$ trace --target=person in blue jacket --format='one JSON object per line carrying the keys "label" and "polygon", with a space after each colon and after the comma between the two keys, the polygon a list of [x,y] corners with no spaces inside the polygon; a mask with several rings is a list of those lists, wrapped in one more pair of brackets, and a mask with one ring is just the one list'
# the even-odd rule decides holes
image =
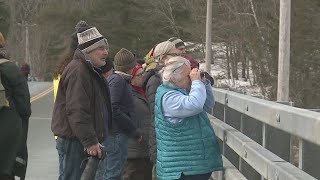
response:
{"label": "person in blue jacket", "polygon": [[[107,78],[109,84],[112,106],[112,115],[113,126],[109,136],[104,140],[105,150],[106,148],[107,153],[106,157],[103,162],[104,168],[102,164],[98,170],[98,174],[100,174],[99,170],[100,171],[104,171],[103,176],[103,180],[121,180],[122,178],[123,172],[128,155],[127,151],[128,145],[128,138],[130,137],[134,139],[139,142],[142,142],[142,135],[141,130],[137,128],[136,117],[134,111],[132,89],[130,82],[132,78],[132,72],[137,63],[134,55],[128,49],[123,48],[118,52],[117,52],[114,58],[114,71]],[[100,177],[96,177],[97,180]]]}
{"label": "person in blue jacket", "polygon": [[199,69],[195,68],[191,70],[190,63],[187,59],[177,56],[169,59],[165,64],[162,74],[162,79],[163,83],[157,90],[155,101],[155,120],[157,147],[157,176],[159,180],[180,179],[184,180],[188,179],[203,180],[208,180],[213,171],[223,171],[223,166],[220,149],[213,129],[206,113],[212,109],[214,105],[214,99],[209,79],[201,78]]}

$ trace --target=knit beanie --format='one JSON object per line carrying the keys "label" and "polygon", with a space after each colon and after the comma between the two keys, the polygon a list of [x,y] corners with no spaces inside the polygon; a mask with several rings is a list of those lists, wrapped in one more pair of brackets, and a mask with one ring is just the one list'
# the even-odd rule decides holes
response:
{"label": "knit beanie", "polygon": [[199,66],[199,62],[190,55],[184,55],[181,57],[183,57],[190,61],[191,65],[191,69],[195,68],[199,68],[200,64]]}
{"label": "knit beanie", "polygon": [[83,23],[77,28],[76,26],[77,31],[78,45],[79,43],[78,47],[82,52],[87,54],[96,49],[102,46],[108,46],[107,40],[100,34],[96,27],[88,26],[86,26],[88,25]]}
{"label": "knit beanie", "polygon": [[0,33],[0,48],[3,48],[5,45],[5,40],[1,32]]}
{"label": "knit beanie", "polygon": [[175,46],[173,42],[167,41],[163,41],[165,42],[162,42],[157,45],[156,46],[154,50],[154,57],[158,62],[165,63],[163,62],[162,61],[162,57],[163,57],[168,54],[174,53],[175,49]]}
{"label": "knit beanie", "polygon": [[124,48],[123,48],[118,52],[117,52],[114,58],[114,69],[117,71],[126,72],[135,67],[137,63],[136,62],[134,55],[128,50]]}
{"label": "knit beanie", "polygon": [[78,46],[78,41],[77,32],[80,32],[81,30],[83,31],[86,27],[88,30],[89,25],[86,22],[82,20],[81,20],[76,24],[75,29],[75,31],[71,36],[70,49],[72,50],[76,50]]}
{"label": "knit beanie", "polygon": [[173,37],[167,40],[171,42],[175,45],[175,48],[178,48],[182,46],[185,46],[184,42],[182,40],[175,37]]}

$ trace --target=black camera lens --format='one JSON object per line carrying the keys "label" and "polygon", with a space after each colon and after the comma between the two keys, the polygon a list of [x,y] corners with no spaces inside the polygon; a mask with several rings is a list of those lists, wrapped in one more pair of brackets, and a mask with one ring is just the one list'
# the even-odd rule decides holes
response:
{"label": "black camera lens", "polygon": [[204,77],[204,72],[200,72],[200,76],[203,77]]}

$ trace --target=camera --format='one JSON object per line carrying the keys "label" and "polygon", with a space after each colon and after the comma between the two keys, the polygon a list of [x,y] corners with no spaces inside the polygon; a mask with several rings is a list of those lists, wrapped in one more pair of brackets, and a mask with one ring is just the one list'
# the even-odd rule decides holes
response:
{"label": "camera", "polygon": [[204,75],[205,72],[200,72],[201,79],[203,76],[204,78],[205,73]]}

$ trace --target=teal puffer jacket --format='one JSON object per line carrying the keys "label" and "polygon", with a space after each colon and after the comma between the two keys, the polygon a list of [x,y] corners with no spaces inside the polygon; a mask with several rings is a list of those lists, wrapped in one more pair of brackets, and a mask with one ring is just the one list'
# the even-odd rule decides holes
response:
{"label": "teal puffer jacket", "polygon": [[165,119],[162,110],[162,96],[169,91],[176,90],[181,92],[186,95],[188,94],[184,89],[174,88],[162,85],[157,89],[155,109],[155,120],[157,144],[157,173],[158,179],[179,179],[182,173],[185,175],[194,175],[210,173],[210,172],[223,170],[223,166],[220,149],[213,129],[210,123],[206,112],[204,111],[194,116],[186,118],[181,123],[174,124]]}

